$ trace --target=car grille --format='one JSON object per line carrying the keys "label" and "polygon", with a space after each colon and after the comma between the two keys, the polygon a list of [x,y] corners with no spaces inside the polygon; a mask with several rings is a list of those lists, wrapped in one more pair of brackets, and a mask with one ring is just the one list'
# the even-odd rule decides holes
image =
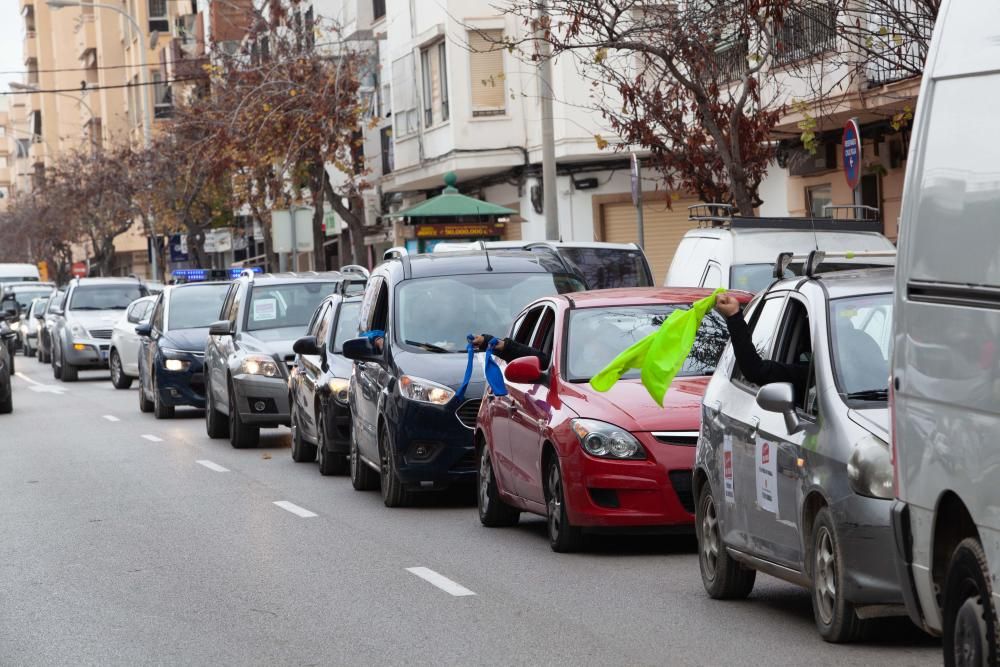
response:
{"label": "car grille", "polygon": [[695,512],[695,505],[693,495],[693,475],[691,470],[675,470],[667,472],[672,486],[672,487],[684,509],[693,515]]}
{"label": "car grille", "polygon": [[456,411],[456,415],[461,423],[468,428],[473,429],[475,428],[481,400],[476,398],[475,400],[466,400]]}
{"label": "car grille", "polygon": [[689,446],[693,447],[697,445],[699,433],[696,431],[673,431],[669,432],[656,432],[652,433],[653,437],[659,442],[666,444],[685,446]]}
{"label": "car grille", "polygon": [[89,330],[90,336],[95,339],[99,339],[110,340],[112,337],[112,329],[96,329],[94,330]]}
{"label": "car grille", "polygon": [[454,464],[451,469],[457,471],[463,471],[476,470],[478,463],[478,457],[475,449],[471,449],[463,455],[461,459]]}

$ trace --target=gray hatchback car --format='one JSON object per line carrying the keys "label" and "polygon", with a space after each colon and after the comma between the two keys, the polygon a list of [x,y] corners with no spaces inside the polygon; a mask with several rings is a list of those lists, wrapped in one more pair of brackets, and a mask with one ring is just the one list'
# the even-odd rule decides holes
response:
{"label": "gray hatchback car", "polygon": [[905,614],[900,586],[894,567],[890,513],[893,485],[888,426],[888,369],[893,297],[893,270],[871,269],[778,280],[748,306],[746,315],[753,344],[763,359],[809,367],[807,385],[796,392],[788,382],[755,387],[740,374],[731,344],[724,353],[704,397],[701,429],[693,478],[700,566],[704,587],[712,598],[743,598],[751,593],[758,570],[810,589],[817,628],[826,641],[843,642],[861,638],[867,618]]}

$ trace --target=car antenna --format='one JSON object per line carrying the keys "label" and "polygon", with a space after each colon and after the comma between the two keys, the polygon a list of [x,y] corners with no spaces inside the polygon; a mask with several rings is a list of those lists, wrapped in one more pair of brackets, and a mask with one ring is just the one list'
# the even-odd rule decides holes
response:
{"label": "car antenna", "polygon": [[[480,246],[484,253],[487,265],[487,271],[492,272],[493,270],[487,248],[486,243],[483,239],[479,239]],[[480,208],[477,204],[477,217],[481,217]]]}

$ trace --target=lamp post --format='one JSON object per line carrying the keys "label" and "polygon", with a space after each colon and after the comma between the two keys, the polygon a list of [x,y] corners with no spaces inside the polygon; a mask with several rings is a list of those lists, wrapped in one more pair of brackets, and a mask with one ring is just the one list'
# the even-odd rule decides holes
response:
{"label": "lamp post", "polygon": [[[121,8],[111,4],[91,3],[86,3],[86,6],[114,11],[124,17],[131,25],[138,39],[138,48],[140,56],[140,80],[144,89],[141,96],[142,102],[143,138],[144,148],[148,150],[151,146],[152,138],[152,122],[148,97],[149,75],[147,54],[142,38],[142,30],[138,23],[133,16]],[[56,10],[67,7],[83,7],[84,3],[77,0],[47,0],[45,4],[52,9]],[[152,236],[151,267],[154,281],[158,279],[158,247],[155,232]]]}
{"label": "lamp post", "polygon": [[[37,85],[31,84],[26,84],[15,82],[9,82],[8,85],[11,90],[28,93],[37,92],[41,92]],[[75,100],[86,109],[91,119],[95,118],[95,115],[91,107],[80,97],[66,93],[58,92],[56,94]]]}

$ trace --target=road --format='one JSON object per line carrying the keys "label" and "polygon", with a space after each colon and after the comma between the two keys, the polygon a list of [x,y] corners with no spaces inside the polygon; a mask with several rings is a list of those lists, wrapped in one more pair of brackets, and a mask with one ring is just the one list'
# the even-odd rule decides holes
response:
{"label": "road", "polygon": [[162,664],[305,665],[421,664],[460,665],[921,665],[940,665],[940,645],[900,618],[879,624],[873,640],[853,646],[826,645],[815,632],[808,593],[762,574],[749,601],[713,602],[703,592],[692,538],[596,537],[585,554],[559,555],[550,552],[541,519],[527,518],[515,529],[486,529],[479,524],[469,493],[425,498],[417,508],[386,510],[377,492],[356,493],[347,478],[322,478],[314,465],[292,462],[287,429],[266,431],[257,450],[237,450],[206,437],[201,411],[180,411],[174,420],[160,421],[138,411],[137,390],[115,391],[104,373],[84,372],[78,384],[57,383],[46,366],[18,357],[14,414],[0,417],[0,665]]}

